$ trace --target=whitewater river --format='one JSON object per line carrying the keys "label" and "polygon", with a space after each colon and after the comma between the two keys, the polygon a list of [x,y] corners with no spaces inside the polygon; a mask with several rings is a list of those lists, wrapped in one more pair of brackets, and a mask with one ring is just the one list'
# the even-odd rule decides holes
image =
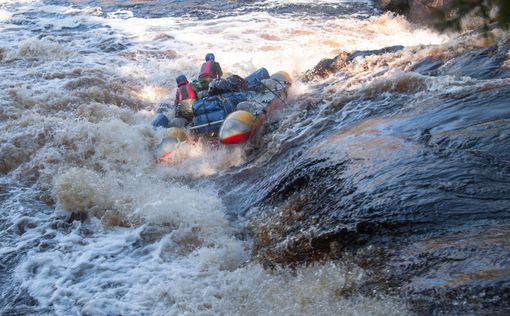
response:
{"label": "whitewater river", "polygon": [[[455,115],[434,105],[466,97],[466,91],[502,91],[494,103],[508,99],[508,81],[503,75],[491,80],[453,74],[424,74],[435,69],[433,60],[426,62],[424,72],[414,63],[430,56],[460,56],[466,47],[485,47],[481,38],[458,39],[456,34],[445,35],[411,25],[404,18],[379,12],[370,0],[316,1],[136,1],[28,0],[0,2],[0,315],[393,315],[420,312],[402,291],[363,287],[372,276],[359,262],[333,258],[313,264],[280,265],[276,263],[304,262],[274,253],[289,235],[282,233],[276,247],[268,240],[283,231],[305,232],[325,216],[300,225],[283,221],[284,228],[273,227],[292,202],[317,206],[317,210],[327,210],[349,193],[328,191],[331,183],[311,189],[313,203],[292,195],[307,185],[290,179],[292,162],[319,156],[341,162],[347,150],[351,161],[386,161],[382,169],[403,172],[377,174],[377,164],[350,165],[354,190],[364,190],[365,200],[348,201],[350,205],[382,210],[383,201],[425,201],[435,215],[435,199],[448,211],[464,203],[462,195],[448,203],[414,183],[416,166],[404,159],[426,154],[410,142],[423,136],[437,148],[444,145],[428,124],[432,122],[456,129]],[[279,110],[258,146],[211,150],[201,146],[189,146],[178,165],[156,165],[153,150],[165,132],[149,126],[159,102],[173,102],[176,75],[183,73],[194,79],[207,52],[213,52],[225,73],[244,76],[263,66],[271,73],[285,69],[294,79],[286,108]],[[477,204],[494,211],[493,222],[508,218],[508,166],[494,164],[485,174],[486,192],[464,178],[466,194],[498,193]],[[305,82],[299,79],[322,59],[361,50],[376,50],[395,45],[403,46],[397,52],[358,58],[334,75]],[[454,163],[446,165],[449,178],[437,184],[426,173],[437,168],[421,170],[421,183],[456,191],[458,177]],[[508,110],[501,104],[484,122],[507,125]],[[378,195],[374,187],[400,177],[401,181],[390,197]],[[315,168],[306,165],[297,172],[308,173],[312,182]],[[458,168],[477,175],[476,165],[465,164]],[[508,133],[491,137],[508,145]],[[429,123],[425,111],[438,109]],[[506,51],[497,67],[508,65]],[[416,134],[414,128],[430,131],[425,136]],[[330,173],[318,173],[316,177],[333,179]],[[361,172],[374,172],[372,176],[360,177]],[[493,159],[506,161],[507,153]],[[425,223],[442,221],[441,215]],[[430,101],[443,96],[441,103]],[[495,41],[505,36],[497,32]],[[408,117],[421,117],[416,123]],[[391,117],[406,117],[397,122]]]}

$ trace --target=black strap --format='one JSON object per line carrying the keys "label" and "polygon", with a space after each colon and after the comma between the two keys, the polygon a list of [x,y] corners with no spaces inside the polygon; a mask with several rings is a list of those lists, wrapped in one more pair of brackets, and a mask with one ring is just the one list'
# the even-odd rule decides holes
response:
{"label": "black strap", "polygon": [[[284,104],[287,106],[289,106],[288,103],[275,92],[266,85],[260,80],[259,79],[260,84],[261,84],[269,91],[279,99]],[[281,84],[278,80],[272,79],[274,80]],[[287,97],[287,93],[285,90],[285,94]],[[283,85],[282,86],[283,88]]]}

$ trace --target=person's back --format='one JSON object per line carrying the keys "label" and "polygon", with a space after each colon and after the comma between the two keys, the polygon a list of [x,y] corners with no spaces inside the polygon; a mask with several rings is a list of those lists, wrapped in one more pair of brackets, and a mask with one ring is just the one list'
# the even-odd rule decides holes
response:
{"label": "person's back", "polygon": [[203,90],[207,91],[209,87],[210,82],[215,79],[220,79],[223,74],[221,67],[219,63],[215,61],[215,57],[213,53],[208,53],[205,58],[205,63],[201,67],[199,77],[200,90],[203,91]]}
{"label": "person's back", "polygon": [[175,116],[184,118],[187,120],[191,120],[193,117],[192,105],[197,99],[196,93],[193,88],[184,75],[181,75],[176,78],[177,88],[175,102]]}

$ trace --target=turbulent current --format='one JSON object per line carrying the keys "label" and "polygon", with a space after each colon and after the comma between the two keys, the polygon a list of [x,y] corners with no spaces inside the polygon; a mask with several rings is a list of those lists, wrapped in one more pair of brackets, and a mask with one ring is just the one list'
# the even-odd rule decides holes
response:
{"label": "turbulent current", "polygon": [[[495,27],[485,36],[475,30],[461,34],[441,34],[412,24],[403,17],[378,11],[369,0],[313,1],[146,1],[27,0],[0,2],[0,315],[375,315],[510,312],[510,126],[510,45],[508,33]],[[174,102],[176,75],[183,73],[194,79],[207,52],[213,52],[225,73],[244,76],[261,67],[287,71],[294,79],[286,105],[273,114],[254,143],[228,148],[189,144],[176,164],[156,164],[154,151],[166,131],[150,127],[159,102]]]}

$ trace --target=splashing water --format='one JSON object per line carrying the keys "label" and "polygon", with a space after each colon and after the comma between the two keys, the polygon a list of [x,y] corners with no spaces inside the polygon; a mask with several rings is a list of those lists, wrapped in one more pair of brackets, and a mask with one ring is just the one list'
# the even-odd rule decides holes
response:
{"label": "splashing water", "polygon": [[[151,129],[150,122],[159,102],[171,102],[175,92],[174,79],[180,72],[194,78],[205,53],[213,51],[225,72],[246,75],[260,67],[265,67],[271,72],[285,70],[297,77],[324,57],[332,57],[342,51],[373,49],[394,45],[441,44],[446,37],[415,28],[401,17],[388,14],[376,15],[369,1],[292,1],[292,7],[285,1],[250,2],[229,8],[228,13],[202,11],[194,12],[184,3],[174,11],[160,2],[148,5],[126,2],[105,4],[101,1],[27,1],[0,2],[0,108],[1,150],[0,156],[2,217],[0,223],[1,291],[5,293],[1,311],[6,314],[181,315],[214,314],[239,315],[359,314],[366,315],[405,314],[410,312],[402,300],[381,295],[364,296],[351,291],[366,278],[362,269],[353,265],[332,262],[289,270],[285,269],[267,270],[251,259],[251,240],[245,236],[244,221],[236,222],[228,217],[217,186],[209,177],[245,163],[246,153],[242,147],[212,151],[198,145],[185,149],[185,161],[176,165],[162,166],[155,163],[153,151],[163,132]],[[295,113],[288,113],[283,126],[269,143],[265,161],[281,149],[282,141],[299,135],[300,131],[292,129],[292,121],[300,112],[294,104]],[[354,75],[350,80],[337,83],[332,94],[357,89],[369,80],[363,72],[370,60],[366,59],[346,69]],[[291,103],[318,91],[314,85],[297,83],[291,92]],[[387,75],[393,83],[398,76],[411,85],[435,85],[432,81],[395,72]],[[396,64],[412,57],[403,55],[400,60],[373,60],[372,68],[385,62]],[[372,94],[385,81],[370,82]],[[188,11],[188,15],[175,17],[177,10]],[[328,15],[329,7],[344,14]]]}

